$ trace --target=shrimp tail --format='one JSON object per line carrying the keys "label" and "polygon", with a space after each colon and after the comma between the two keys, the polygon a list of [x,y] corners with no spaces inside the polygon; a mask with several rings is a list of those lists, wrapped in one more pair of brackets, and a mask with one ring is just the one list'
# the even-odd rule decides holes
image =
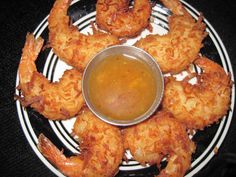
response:
{"label": "shrimp tail", "polygon": [[19,76],[21,84],[24,84],[30,82],[34,72],[37,71],[35,63],[35,61],[37,58],[40,52],[44,42],[44,40],[40,37],[36,39],[35,39],[33,34],[27,33],[26,37],[26,41],[23,49],[22,50],[22,57],[21,61],[19,65]]}
{"label": "shrimp tail", "polygon": [[165,6],[169,9],[171,10],[174,15],[183,15],[191,17],[191,16],[183,6],[179,0],[161,0],[161,1],[164,5]]}
{"label": "shrimp tail", "polygon": [[[26,42],[24,47],[23,50],[22,60],[26,59],[27,61],[29,58],[33,61],[35,61],[37,59],[38,55],[40,52],[43,45],[44,40],[42,40],[44,39],[40,37],[36,39],[35,39],[33,34],[29,33],[27,33],[26,38]],[[28,52],[24,50],[34,51],[32,52]]]}
{"label": "shrimp tail", "polygon": [[79,177],[84,175],[81,175],[84,164],[82,160],[77,156],[73,156],[69,158],[67,158],[63,153],[63,149],[61,152],[44,134],[40,134],[38,138],[38,148],[41,153],[53,164],[63,173],[68,176],[75,177]]}
{"label": "shrimp tail", "polygon": [[63,150],[61,151],[55,147],[55,146],[45,135],[41,133],[39,136],[38,141],[39,141],[38,146],[38,148],[42,154],[52,162],[52,163],[57,164],[61,163],[64,160],[66,160],[66,158],[63,154]]}

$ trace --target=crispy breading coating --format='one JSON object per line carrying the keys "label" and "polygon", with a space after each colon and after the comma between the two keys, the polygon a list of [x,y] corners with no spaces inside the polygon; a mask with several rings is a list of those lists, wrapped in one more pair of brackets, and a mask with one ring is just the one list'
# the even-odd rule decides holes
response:
{"label": "crispy breading coating", "polygon": [[194,85],[188,82],[190,80],[188,78],[182,81],[177,81],[174,77],[170,77],[166,78],[164,96],[162,105],[164,109],[169,111],[179,120],[186,125],[189,129],[204,129],[204,127],[208,126],[216,122],[224,116],[227,112],[229,108],[230,104],[231,88],[232,82],[228,73],[226,73],[222,67],[216,63],[204,57],[199,57],[194,63],[202,69],[203,73],[196,75],[197,83]]}
{"label": "crispy breading coating", "polygon": [[195,145],[189,138],[186,131],[186,127],[175,119],[173,118],[172,114],[164,111],[160,111],[155,115],[147,120],[141,123],[134,126],[129,127],[123,130],[124,145],[125,149],[129,149],[134,159],[144,165],[148,163],[149,165],[155,164],[159,167],[161,162],[165,156],[167,158],[168,164],[162,171],[161,169],[159,176],[164,177],[164,176],[175,177],[182,177],[190,167],[191,161],[191,156],[195,149]]}
{"label": "crispy breading coating", "polygon": [[160,36],[159,34],[149,35],[146,37],[141,39],[135,43],[135,47],[136,46],[143,49],[147,52],[154,57],[160,66],[162,72],[167,73],[178,73],[185,69],[195,60],[199,53],[200,49],[202,46],[202,41],[206,35],[205,28],[205,24],[202,22],[203,18],[201,15],[197,21],[197,22],[193,18],[186,10],[181,3],[177,0],[161,0],[165,6],[171,10],[173,14],[168,18],[169,22],[169,32],[165,35]]}
{"label": "crispy breading coating", "polygon": [[134,2],[134,6],[131,8],[129,8],[129,0],[98,0],[96,6],[96,22],[98,26],[98,27],[111,33],[112,34],[121,38],[124,37],[134,37],[138,35],[146,28],[150,25],[149,21],[151,13],[151,3],[147,0],[135,0]]}
{"label": "crispy breading coating", "polygon": [[42,134],[39,137],[39,142],[38,147],[43,155],[64,174],[71,177],[110,177],[115,175],[118,171],[119,165],[122,159],[124,151],[121,133],[119,128],[108,124],[96,117],[86,108],[82,113],[82,114],[78,116],[74,125],[74,134],[79,137],[80,144],[81,154],[76,156],[67,157],[53,145],[51,141],[49,140]]}
{"label": "crispy breading coating", "polygon": [[115,36],[97,31],[94,31],[94,35],[87,35],[80,33],[76,27],[70,24],[69,16],[67,16],[67,11],[70,4],[71,0],[56,0],[51,11],[48,19],[49,37],[49,44],[53,49],[57,56],[68,64],[80,70],[84,69],[89,61],[94,56],[100,51],[105,48],[112,45],[118,44],[121,42]]}
{"label": "crispy breading coating", "polygon": [[42,74],[38,73],[36,68],[35,61],[41,49],[43,44],[43,38],[34,39],[34,36],[31,34],[27,34],[25,45],[23,49],[22,56],[19,66],[19,77],[20,83],[18,89],[21,89],[22,95],[17,97],[20,101],[22,105],[26,107],[30,106],[46,118],[54,120],[57,119],[67,119],[72,117],[76,115],[80,110],[84,103],[84,100],[82,96],[81,85],[82,74],[78,71],[74,69],[66,70],[59,82],[50,83]]}

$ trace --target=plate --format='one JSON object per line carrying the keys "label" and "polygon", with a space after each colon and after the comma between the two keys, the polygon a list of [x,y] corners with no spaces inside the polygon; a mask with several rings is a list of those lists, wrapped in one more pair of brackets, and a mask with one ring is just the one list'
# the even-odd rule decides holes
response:
{"label": "plate", "polygon": [[[78,143],[71,135],[73,125],[75,118],[64,121],[49,121],[39,114],[30,108],[24,109],[17,100],[16,105],[20,124],[29,143],[35,153],[39,158],[52,172],[58,176],[65,176],[56,168],[41,154],[37,148],[38,139],[37,138],[40,133],[44,133],[48,138],[52,140],[59,149],[64,149],[65,155],[72,155],[77,154],[80,152]],[[235,93],[233,84],[232,90],[231,103],[230,108],[227,114],[219,123],[206,128],[202,131],[196,132],[192,139],[197,145],[196,153],[193,155],[192,160],[191,167],[186,174],[187,177],[192,176],[201,170],[212,158],[220,147],[227,134],[231,121],[234,108]],[[209,34],[204,41],[204,47],[200,50],[201,54],[212,59],[216,62],[223,66],[226,72],[232,73],[232,80],[234,81],[231,63],[227,52],[220,38],[208,20],[204,19],[206,26],[206,30]],[[72,20],[74,25],[77,26],[82,33],[87,33],[92,32],[90,22],[95,20],[95,5],[96,1],[80,0],[76,0],[71,3],[68,13]],[[50,81],[57,81],[62,75],[65,70],[71,68],[57,57],[50,48],[48,48],[41,52],[37,61],[37,65],[39,72],[42,72]],[[127,150],[126,154],[129,160],[122,162],[119,168],[120,170],[116,177],[129,176],[153,176],[158,174],[158,170],[155,165],[153,166],[142,166],[137,162],[133,160],[131,155]],[[153,28],[153,33],[164,34],[168,32],[168,23],[167,18],[169,14],[169,10],[158,4],[153,7],[151,20]],[[38,25],[33,34],[37,37],[42,36],[47,42],[48,36],[48,26],[47,17]],[[198,17],[200,13],[188,3],[182,1],[185,7],[194,18]],[[136,38],[128,40],[124,45],[133,45],[139,38],[144,37],[150,32],[145,30]],[[16,83],[16,87],[19,83],[19,78],[17,74]],[[18,90],[16,90],[16,94],[20,94]]]}

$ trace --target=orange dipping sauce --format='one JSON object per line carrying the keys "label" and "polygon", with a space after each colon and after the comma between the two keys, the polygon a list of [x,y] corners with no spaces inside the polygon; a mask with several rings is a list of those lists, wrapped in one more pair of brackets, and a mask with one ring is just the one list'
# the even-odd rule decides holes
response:
{"label": "orange dipping sauce", "polygon": [[157,89],[156,82],[154,75],[148,64],[143,61],[136,58],[132,58],[126,55],[113,55],[106,58],[99,63],[92,71],[88,81],[89,85],[88,87],[89,95],[90,99],[94,106],[99,112],[112,119],[121,120],[129,120],[134,119],[146,112],[150,108],[154,101],[157,93]]}

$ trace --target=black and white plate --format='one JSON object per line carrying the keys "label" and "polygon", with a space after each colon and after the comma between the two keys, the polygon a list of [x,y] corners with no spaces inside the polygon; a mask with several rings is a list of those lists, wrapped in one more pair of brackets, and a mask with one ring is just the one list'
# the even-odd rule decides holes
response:
{"label": "black and white plate", "polygon": [[[66,155],[73,155],[79,153],[79,145],[71,135],[72,128],[75,118],[64,121],[49,121],[39,114],[30,108],[25,109],[20,104],[17,100],[16,105],[20,122],[23,130],[28,141],[35,153],[46,166],[54,173],[59,176],[65,176],[56,168],[41,154],[37,148],[38,139],[37,138],[40,133],[44,133],[47,137],[53,141],[57,147],[61,149],[63,148]],[[231,121],[234,108],[235,93],[233,84],[232,90],[231,103],[229,111],[219,123],[207,128],[202,131],[198,131],[192,138],[197,145],[196,153],[193,156],[191,168],[185,175],[189,177],[192,176],[201,170],[212,158],[215,154],[215,152],[221,145],[228,131]],[[231,63],[227,52],[220,38],[217,33],[208,21],[204,19],[209,34],[204,41],[204,46],[201,50],[201,53],[223,66],[226,72],[232,73],[232,80],[234,81]],[[68,12],[73,22],[79,29],[83,33],[92,32],[90,22],[95,20],[95,6],[96,0],[74,0],[71,4]],[[51,49],[47,49],[42,51],[37,61],[38,70],[44,74],[50,81],[57,81],[62,75],[65,70],[72,68],[63,62],[53,53]],[[143,167],[137,162],[133,160],[131,154],[126,152],[129,161],[123,161],[120,167],[120,171],[116,176],[153,176],[158,174],[158,169],[154,166],[149,166]],[[152,20],[153,33],[164,34],[168,32],[168,24],[167,17],[170,11],[157,3],[153,8],[151,22]],[[37,37],[42,36],[46,41],[48,38],[48,26],[47,17],[38,25],[33,34]],[[199,12],[186,2],[182,1],[184,5],[191,15],[195,18],[199,18]],[[136,40],[147,35],[149,31],[145,29],[139,37],[127,41],[124,45],[130,45],[134,44]],[[16,83],[16,87],[19,83],[19,78],[17,74]],[[21,94],[17,91],[16,89],[16,94]]]}

